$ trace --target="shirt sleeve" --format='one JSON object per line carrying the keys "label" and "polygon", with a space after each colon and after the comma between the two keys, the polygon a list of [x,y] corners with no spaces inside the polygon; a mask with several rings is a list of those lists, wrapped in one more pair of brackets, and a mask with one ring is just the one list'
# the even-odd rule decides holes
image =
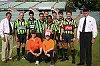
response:
{"label": "shirt sleeve", "polygon": [[29,29],[30,26],[28,21],[25,21],[26,25],[26,29]]}
{"label": "shirt sleeve", "polygon": [[92,32],[93,34],[93,38],[96,38],[97,34],[97,26],[96,21],[93,17],[92,27],[93,26],[92,30],[93,28]]}
{"label": "shirt sleeve", "polygon": [[74,19],[74,28],[77,28],[77,23]]}
{"label": "shirt sleeve", "polygon": [[3,23],[3,19],[0,23],[0,33],[1,37],[4,37],[4,30],[3,25],[4,27]]}
{"label": "shirt sleeve", "polygon": [[14,29],[17,29],[18,26],[17,25],[16,20],[14,23]]}
{"label": "shirt sleeve", "polygon": [[79,22],[77,32],[77,37],[79,40],[80,32],[80,19]]}

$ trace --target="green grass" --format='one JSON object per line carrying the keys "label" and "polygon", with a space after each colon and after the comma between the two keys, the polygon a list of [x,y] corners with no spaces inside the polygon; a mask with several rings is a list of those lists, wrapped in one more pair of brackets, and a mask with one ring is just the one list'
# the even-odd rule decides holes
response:
{"label": "green grass", "polygon": [[[100,66],[100,33],[99,31],[97,38],[96,37],[96,42],[93,44],[92,49],[92,66]],[[55,66],[77,66],[77,63],[79,63],[79,45],[80,44],[76,43],[74,44],[77,51],[76,54],[76,64],[72,64],[71,61],[71,56],[69,56],[69,60],[64,62],[60,62],[59,59],[56,63]],[[14,58],[14,61],[9,61],[5,64],[3,64],[0,60],[0,66],[35,66],[35,64],[33,63],[29,63],[28,61],[24,60],[16,61]],[[50,63],[41,62],[40,65],[37,66],[50,66]],[[16,50],[14,47],[13,51],[14,49],[13,54],[14,57],[16,54]],[[1,51],[1,38],[0,40],[0,53]],[[16,43],[13,44],[16,45]],[[0,58],[1,60],[1,55]]]}

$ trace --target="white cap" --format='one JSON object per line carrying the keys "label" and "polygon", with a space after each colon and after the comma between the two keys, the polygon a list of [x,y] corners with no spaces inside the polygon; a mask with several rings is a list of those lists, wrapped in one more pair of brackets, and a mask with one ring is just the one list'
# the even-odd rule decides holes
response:
{"label": "white cap", "polygon": [[50,36],[50,32],[48,31],[46,31],[45,34],[46,37],[47,35]]}

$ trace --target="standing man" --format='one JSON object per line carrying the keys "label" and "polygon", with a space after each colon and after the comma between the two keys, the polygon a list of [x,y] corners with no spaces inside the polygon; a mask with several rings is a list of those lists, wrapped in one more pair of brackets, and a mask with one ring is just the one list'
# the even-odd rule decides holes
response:
{"label": "standing man", "polygon": [[44,20],[46,23],[47,19],[48,15],[49,15],[48,11],[44,11]]}
{"label": "standing man", "polygon": [[24,13],[22,12],[19,13],[19,18],[15,21],[14,26],[15,32],[16,40],[18,44],[17,49],[17,59],[19,62],[20,58],[20,49],[22,46],[22,59],[24,59],[25,52],[25,48],[26,40],[28,39],[29,33],[29,26],[28,22],[24,19]]}
{"label": "standing man", "polygon": [[6,62],[7,58],[6,57],[7,53],[6,52],[8,48],[9,57],[8,55],[8,59],[11,60],[12,60],[12,56],[13,42],[13,25],[11,21],[12,14],[9,12],[6,13],[6,18],[1,21],[0,24],[0,33],[2,40],[2,59],[1,57],[2,61],[2,62]]}
{"label": "standing man", "polygon": [[62,56],[63,53],[63,49],[62,45],[63,43],[61,39],[60,40],[61,34],[61,30],[63,26],[62,23],[64,22],[63,11],[59,11],[58,14],[59,15],[58,22],[56,22],[56,26],[55,27],[57,31],[56,30],[56,35],[58,40],[57,41],[58,45],[57,43],[57,48],[59,57],[57,58],[62,59],[63,57],[62,58],[63,54]]}
{"label": "standing man", "polygon": [[36,28],[36,19],[34,17],[34,12],[32,11],[29,12],[29,17],[28,21],[30,26],[29,32],[29,36],[28,39],[32,38],[31,37],[31,33],[33,29],[34,31]]}
{"label": "standing man", "polygon": [[62,61],[68,60],[68,43],[70,46],[72,57],[72,63],[75,64],[75,53],[74,42],[76,38],[76,31],[77,25],[75,20],[73,20],[71,16],[72,16],[72,12],[71,11],[67,11],[66,13],[67,17],[63,23],[63,28],[61,33],[63,41],[64,41],[64,46],[63,44],[64,47],[63,52],[64,50],[64,55]]}
{"label": "standing man", "polygon": [[48,15],[47,20],[47,24],[46,31],[50,31],[51,33],[51,34],[50,38],[53,39],[54,39],[55,30],[55,26],[53,22],[52,17],[51,15]]}
{"label": "standing man", "polygon": [[46,27],[46,22],[44,20],[44,15],[45,14],[41,13],[39,15],[39,21],[38,19],[36,23],[37,35],[40,39],[41,37],[41,41],[44,37],[44,31]]}
{"label": "standing man", "polygon": [[88,9],[84,9],[83,12],[83,16],[85,17],[83,17],[79,20],[79,24],[77,32],[77,36],[78,40],[80,43],[80,63],[77,65],[84,65],[85,61],[84,63],[85,57],[85,53],[86,55],[86,64],[87,66],[91,66],[92,60],[92,52],[91,54],[92,50],[92,42],[93,44],[97,35],[97,28],[96,21],[93,17],[89,16],[89,10]]}

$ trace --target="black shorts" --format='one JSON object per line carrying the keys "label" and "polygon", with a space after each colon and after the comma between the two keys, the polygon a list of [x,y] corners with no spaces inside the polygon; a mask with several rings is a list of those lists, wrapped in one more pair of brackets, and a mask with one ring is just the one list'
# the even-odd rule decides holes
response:
{"label": "black shorts", "polygon": [[18,43],[19,41],[21,45],[21,43],[26,43],[26,34],[19,34],[17,35],[18,39]]}
{"label": "black shorts", "polygon": [[65,42],[69,42],[67,43],[73,42],[74,35],[72,34],[67,34],[63,33],[62,36],[62,40]]}

